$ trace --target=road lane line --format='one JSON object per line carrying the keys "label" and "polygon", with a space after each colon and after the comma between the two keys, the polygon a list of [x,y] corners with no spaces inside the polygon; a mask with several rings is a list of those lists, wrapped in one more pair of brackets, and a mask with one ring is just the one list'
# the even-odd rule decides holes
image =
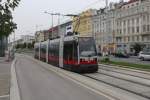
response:
{"label": "road lane line", "polygon": [[11,67],[11,81],[10,94],[10,100],[21,100],[20,96],[18,83],[17,78],[16,70],[15,69],[16,59],[15,59],[12,64]]}

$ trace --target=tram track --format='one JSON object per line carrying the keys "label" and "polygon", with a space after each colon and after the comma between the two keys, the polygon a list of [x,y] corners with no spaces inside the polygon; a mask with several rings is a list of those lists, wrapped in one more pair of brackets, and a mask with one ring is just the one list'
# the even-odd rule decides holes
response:
{"label": "tram track", "polygon": [[[136,91],[136,89],[134,90],[130,89],[127,87],[119,85],[109,80],[109,77],[108,80],[101,78],[98,76],[100,75],[98,72],[99,75],[87,74],[82,75],[84,76],[99,82],[102,83],[106,84],[113,87],[120,89],[133,94],[140,96],[147,99],[150,99],[150,95],[145,95],[147,94],[142,93],[142,89],[141,91]],[[122,80],[122,84],[123,82],[127,84],[128,83],[133,85],[131,86],[137,85],[135,86],[139,86],[139,88],[137,87],[139,90],[143,88],[142,87],[146,89],[147,88],[149,88],[150,91],[150,87],[146,85],[140,84],[135,82],[131,82],[127,80],[122,79],[120,78],[121,79],[111,76],[106,75],[104,76],[111,77],[113,81],[116,80],[120,80],[118,82],[119,84]]]}
{"label": "tram track", "polygon": [[150,75],[150,72],[145,70],[140,70],[137,68],[132,68],[124,67],[120,67],[116,65],[110,65],[102,64],[98,64],[99,66],[108,67],[110,68],[124,70],[134,72],[145,74]]}
{"label": "tram track", "polygon": [[103,72],[98,72],[96,73],[100,74],[111,77],[122,80],[134,83],[135,84],[137,84],[145,86],[149,88],[150,88],[150,84],[146,84],[138,82],[131,80],[123,78],[122,78],[108,74],[102,73]]}
{"label": "tram track", "polygon": [[[113,67],[109,67],[106,65],[107,66],[103,65],[105,66],[101,65],[101,68],[99,65],[99,69],[102,70],[103,70],[116,73],[122,74],[134,77],[137,77],[143,79],[150,80],[150,74],[149,73],[145,73],[137,71],[133,71],[126,69],[117,68]],[[142,74],[140,75],[142,76],[138,75],[133,74],[133,72],[137,74]],[[144,77],[144,76],[148,76],[149,77]],[[122,71],[127,71],[125,72]],[[127,72],[128,70],[128,74]]]}
{"label": "tram track", "polygon": [[134,76],[127,74],[123,74],[119,72],[110,71],[103,69],[105,70],[101,69],[98,71],[98,73],[113,77],[120,79],[121,79],[135,83],[142,84],[140,85],[145,85],[149,87],[150,87],[150,79],[140,77]]}

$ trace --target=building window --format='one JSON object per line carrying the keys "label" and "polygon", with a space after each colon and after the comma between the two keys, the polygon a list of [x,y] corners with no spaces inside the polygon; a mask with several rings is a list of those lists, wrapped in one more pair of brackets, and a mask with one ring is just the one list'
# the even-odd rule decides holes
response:
{"label": "building window", "polygon": [[137,26],[136,31],[138,34],[139,32],[139,26]]}
{"label": "building window", "polygon": [[130,27],[128,27],[128,34],[130,34]]}
{"label": "building window", "polygon": [[130,20],[128,20],[128,26],[130,26]]}
{"label": "building window", "polygon": [[132,33],[135,33],[135,29],[136,28],[132,27]]}
{"label": "building window", "polygon": [[124,27],[124,34],[126,34],[126,29]]}
{"label": "building window", "polygon": [[149,24],[150,19],[148,14],[147,17],[147,21]]}
{"label": "building window", "polygon": [[136,19],[137,25],[139,24],[139,18]]}
{"label": "building window", "polygon": [[133,43],[135,41],[135,37],[133,35],[132,39]]}
{"label": "building window", "polygon": [[126,25],[126,21],[124,19],[124,23],[123,21],[124,24],[124,28]]}
{"label": "building window", "polygon": [[150,29],[150,25],[147,25],[147,30],[149,33]]}
{"label": "building window", "polygon": [[146,25],[143,25],[143,32],[146,32]]}
{"label": "building window", "polygon": [[134,19],[132,19],[132,26],[134,26]]}
{"label": "building window", "polygon": [[143,22],[145,22],[146,18],[144,14],[143,17]]}
{"label": "building window", "polygon": [[142,35],[142,41],[144,41],[144,37]]}
{"label": "building window", "polygon": [[121,29],[120,30],[120,34],[122,34]]}
{"label": "building window", "polygon": [[139,41],[139,36],[137,36],[137,41]]}

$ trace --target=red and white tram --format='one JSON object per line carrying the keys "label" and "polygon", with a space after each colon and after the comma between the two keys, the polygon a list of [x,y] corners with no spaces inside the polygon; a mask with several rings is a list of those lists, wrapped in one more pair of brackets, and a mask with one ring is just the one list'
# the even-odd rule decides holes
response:
{"label": "red and white tram", "polygon": [[49,40],[44,42],[36,43],[34,48],[35,50],[35,58],[53,65],[59,67],[69,70],[77,72],[95,72],[98,70],[98,66],[97,57],[96,46],[93,37],[89,37],[73,36],[67,36],[67,37],[55,39],[53,40]]}

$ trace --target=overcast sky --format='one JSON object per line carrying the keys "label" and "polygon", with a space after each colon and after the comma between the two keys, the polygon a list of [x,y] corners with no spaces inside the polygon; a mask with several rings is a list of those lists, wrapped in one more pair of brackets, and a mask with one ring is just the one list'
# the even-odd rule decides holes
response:
{"label": "overcast sky", "polygon": [[[34,35],[35,31],[39,30],[48,29],[51,27],[51,16],[47,14],[44,13],[44,11],[52,12],[54,13],[71,14],[69,13],[75,14],[79,13],[90,8],[96,8],[98,9],[105,6],[105,1],[103,0],[21,0],[19,7],[15,9],[14,14],[13,12],[14,17],[14,21],[18,24],[18,28],[15,32],[17,40],[21,35],[29,34]],[[69,18],[63,17],[61,17],[61,22],[63,22]],[[55,26],[57,23],[57,16],[54,20]],[[117,2],[120,0],[110,0],[109,1]]]}

